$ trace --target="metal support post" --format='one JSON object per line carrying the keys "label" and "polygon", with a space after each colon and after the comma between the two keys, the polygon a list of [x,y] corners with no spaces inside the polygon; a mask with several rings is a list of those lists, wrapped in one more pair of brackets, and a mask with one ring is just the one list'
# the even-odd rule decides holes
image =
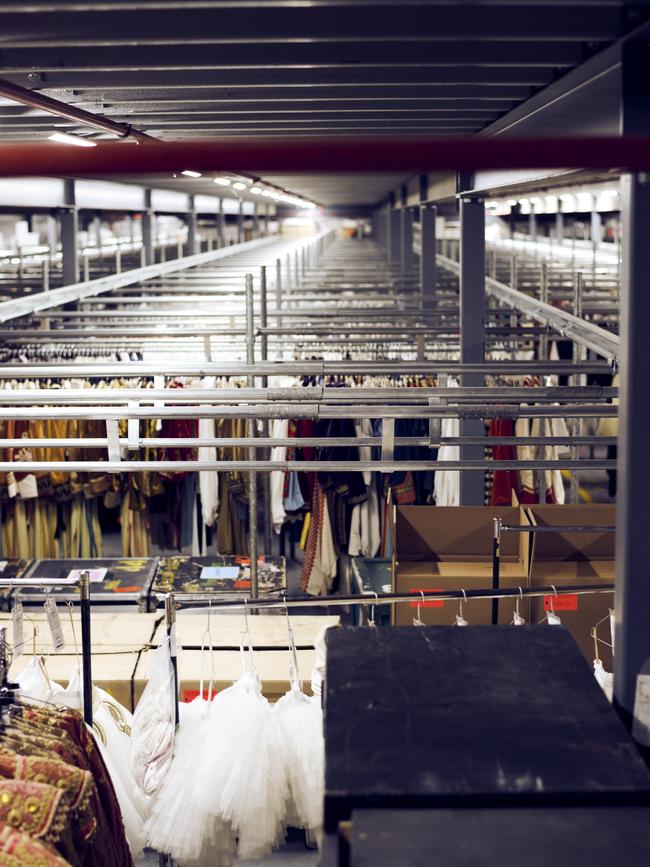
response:
{"label": "metal support post", "polygon": [[239,208],[237,218],[237,243],[242,243],[244,239],[244,224],[243,203],[243,199],[239,198]]}
{"label": "metal support post", "polygon": [[529,234],[532,241],[536,243],[537,237],[537,226],[536,215],[531,205],[531,211],[529,215]]}
{"label": "metal support post", "polygon": [[116,274],[120,273],[122,269],[121,266],[121,249],[118,244],[115,253],[115,272]]}
{"label": "metal support post", "polygon": [[253,220],[253,238],[257,238],[260,237],[260,223],[258,209],[260,207],[258,203],[254,203]]}
{"label": "metal support post", "polygon": [[83,668],[82,667],[83,690],[83,706],[84,720],[88,726],[92,726],[93,720],[93,696],[92,673],[91,613],[90,602],[90,573],[85,571],[80,574],[80,613]]}
{"label": "metal support post", "polygon": [[[264,552],[267,557],[272,555],[272,541],[273,537],[272,528],[271,495],[270,474],[266,473],[262,476],[264,523]],[[262,330],[260,339],[261,359],[265,363],[268,359],[268,337],[265,330],[268,324],[267,309],[267,275],[266,266],[261,266],[260,273],[260,326]],[[262,437],[269,438],[269,419],[265,417],[262,421]],[[271,449],[265,449],[264,453],[265,459],[270,460],[271,456]],[[268,377],[264,376],[261,380],[262,387],[266,388],[268,384]]]}
{"label": "metal support post", "polygon": [[150,189],[144,189],[144,205],[145,209],[142,215],[142,246],[145,265],[152,265],[155,261],[154,241],[155,229],[155,215],[152,209],[152,193]]}
{"label": "metal support post", "polygon": [[219,202],[219,208],[216,215],[217,235],[217,246],[220,248],[225,245],[225,234],[224,223],[225,219],[223,211],[223,201],[220,197]]}
{"label": "metal support post", "polygon": [[403,207],[401,211],[401,262],[402,276],[404,277],[413,270],[414,257],[413,252],[413,212],[411,208],[407,207]]}
{"label": "metal support post", "polygon": [[190,209],[187,218],[188,233],[187,240],[188,248],[187,255],[194,255],[200,251],[198,245],[198,220],[197,213],[195,209],[195,197],[192,195],[188,197],[189,201],[189,207]]}
{"label": "metal support post", "polygon": [[647,500],[650,481],[650,402],[644,398],[649,349],[650,295],[647,291],[647,276],[650,271],[650,246],[647,241],[647,228],[650,223],[650,175],[636,174],[621,177],[621,218],[624,229],[623,234],[620,334],[622,347],[618,443],[616,570],[616,650],[614,658],[614,677],[615,700],[626,722],[630,722],[634,710],[638,675],[643,669],[646,679],[650,671],[650,634],[647,617],[650,606],[650,583],[648,579]]}
{"label": "metal support post", "polygon": [[90,279],[90,260],[89,255],[86,250],[83,255],[83,280],[87,283]]}
{"label": "metal support post", "polygon": [[282,321],[281,312],[283,300],[282,297],[282,264],[281,259],[277,258],[276,261],[276,277],[275,286],[276,308],[276,327],[282,327]]}
{"label": "metal support post", "polygon": [[420,265],[420,286],[422,298],[422,310],[431,310],[435,308],[436,302],[436,222],[437,208],[432,205],[422,205],[420,209],[420,236],[421,240]]}
{"label": "metal support post", "polygon": [[50,265],[49,261],[46,257],[42,263],[42,291],[49,291],[50,287]]}
{"label": "metal support post", "polygon": [[64,182],[64,194],[65,206],[60,215],[62,257],[63,285],[70,285],[79,282],[78,241],[78,215],[76,206],[75,181],[67,178]]}
{"label": "metal support post", "polygon": [[400,241],[401,231],[401,222],[400,211],[395,208],[391,208],[388,213],[389,215],[388,223],[389,235],[389,243],[388,247],[389,261],[391,265],[399,266],[401,258],[401,245]]}
{"label": "metal support post", "polygon": [[560,209],[560,205],[558,202],[558,210],[555,216],[555,235],[556,241],[560,244],[562,244],[564,237],[564,216]]}
{"label": "metal support post", "polygon": [[[546,262],[542,262],[540,266],[540,300],[544,303],[548,303],[548,266]],[[548,338],[546,332],[544,334],[540,335],[538,356],[540,360],[548,360]]]}
{"label": "metal support post", "polygon": [[[461,363],[485,363],[485,210],[483,200],[476,198],[461,198],[460,203],[460,353]],[[484,473],[460,472],[460,505],[483,505],[485,500]],[[480,437],[485,433],[483,421],[479,419],[462,419],[460,423],[460,436]],[[461,449],[461,460],[481,460],[484,456],[484,448],[480,446],[466,446]],[[475,374],[463,374],[461,386],[484,386],[484,376]]]}
{"label": "metal support post", "polygon": [[296,288],[298,288],[300,284],[299,258],[299,256],[297,249],[294,254],[294,280]]}
{"label": "metal support post", "polygon": [[[258,594],[258,551],[257,540],[258,522],[257,499],[257,474],[255,470],[250,470],[248,477],[249,519],[249,551],[250,561],[251,595],[255,598]],[[255,339],[253,278],[251,274],[246,274],[246,354],[247,364],[254,365],[255,361],[254,343]],[[256,418],[248,418],[248,435],[251,439],[256,437]],[[252,461],[256,460],[256,451],[254,447],[248,447],[248,459]],[[255,376],[248,376],[248,387],[255,388]]]}

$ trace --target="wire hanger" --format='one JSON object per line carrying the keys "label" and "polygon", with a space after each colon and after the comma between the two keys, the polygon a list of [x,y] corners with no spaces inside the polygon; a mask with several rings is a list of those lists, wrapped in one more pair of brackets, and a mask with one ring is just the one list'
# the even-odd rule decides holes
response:
{"label": "wire hanger", "polygon": [[515,610],[513,614],[513,618],[510,625],[519,626],[524,625],[526,621],[520,613],[519,606],[521,601],[523,601],[523,591],[520,585],[519,590],[520,597],[516,600]]}
{"label": "wire hanger", "polygon": [[285,593],[282,598],[283,598],[291,657],[289,670],[291,690],[302,693],[302,683],[299,677],[299,667],[294,635],[290,619],[288,607]]}
{"label": "wire hanger", "polygon": [[[463,611],[463,600],[459,600],[459,614],[456,615],[455,622],[455,626],[464,627],[469,625],[468,621],[464,618]],[[465,590],[461,589],[464,598],[464,602],[467,603],[467,598]]]}
{"label": "wire hanger", "polygon": [[425,600],[424,592],[420,589],[421,600],[418,600],[417,605],[417,611],[416,615],[413,619],[413,626],[420,627],[424,627],[425,623],[421,620],[420,613],[421,604],[424,604]]}
{"label": "wire hanger", "polygon": [[375,607],[378,600],[378,594],[374,590],[375,602],[371,604],[370,609],[370,616],[368,622],[368,628],[376,628],[377,626],[375,619]]}
{"label": "wire hanger", "polygon": [[[542,623],[546,621],[548,625],[562,625],[560,617],[556,613],[554,609],[552,596],[547,596],[550,610],[546,612],[545,618],[544,618],[539,622]],[[555,586],[551,584],[552,590],[553,588],[555,598],[559,597]]]}

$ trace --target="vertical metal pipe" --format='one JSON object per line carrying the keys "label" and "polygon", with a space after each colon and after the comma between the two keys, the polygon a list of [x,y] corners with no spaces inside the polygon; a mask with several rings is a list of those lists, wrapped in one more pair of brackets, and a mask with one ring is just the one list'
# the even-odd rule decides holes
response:
{"label": "vertical metal pipe", "polygon": [[406,274],[412,272],[414,260],[413,249],[413,212],[411,208],[407,207],[403,207],[400,212],[401,222],[401,240],[400,246],[402,275],[404,279]]}
{"label": "vertical metal pipe", "polygon": [[[485,210],[483,201],[477,198],[461,197],[460,206],[460,363],[485,363]],[[484,472],[460,472],[460,505],[483,505],[485,501],[485,491]],[[484,425],[481,420],[463,419],[460,423],[460,436],[480,437],[484,435]],[[460,449],[462,460],[482,460],[485,450],[480,446],[467,446]],[[462,386],[484,386],[484,377],[479,374],[463,374]]]}
{"label": "vertical metal pipe", "polygon": [[115,254],[115,273],[117,274],[121,272],[121,247],[117,246]]}
{"label": "vertical metal pipe", "polygon": [[[255,599],[258,595],[258,547],[257,543],[258,521],[257,498],[257,471],[250,471],[248,479],[249,511],[249,550],[250,560],[251,594]],[[253,365],[255,361],[254,338],[254,302],[253,279],[252,274],[246,274],[246,350],[247,364]],[[256,437],[256,420],[252,418],[248,420],[248,436],[252,438]],[[253,446],[248,448],[248,459],[252,461],[256,460],[256,450]],[[255,388],[255,376],[248,376],[248,384],[250,388]]]}
{"label": "vertical metal pipe", "polygon": [[64,183],[64,194],[65,206],[60,215],[63,281],[63,285],[70,285],[78,282],[79,278],[78,247],[78,216],[76,204],[75,180],[67,179]]}
{"label": "vertical metal pipe", "polygon": [[[270,474],[265,472],[262,477],[264,521],[264,552],[266,556],[272,556],[272,520]],[[268,361],[268,337],[265,331],[268,323],[267,310],[267,275],[266,266],[261,266],[260,273],[260,326],[262,330],[260,341],[261,361]],[[269,419],[265,417],[262,421],[262,437],[269,438]],[[268,376],[261,379],[263,388],[268,386]],[[270,461],[270,449],[265,449],[265,458]]]}
{"label": "vertical metal pipe", "polygon": [[90,594],[90,575],[88,571],[83,571],[80,576],[80,612],[81,626],[82,660],[83,704],[84,720],[90,727],[93,722],[92,658],[91,623]]}
{"label": "vertical metal pipe", "polygon": [[144,189],[144,211],[141,218],[142,236],[142,248],[144,252],[144,264],[149,265],[154,264],[155,258],[155,252],[154,248],[155,242],[155,216],[152,207],[152,193],[151,189]]}
{"label": "vertical metal pipe", "polygon": [[42,263],[42,291],[50,291],[50,279],[49,262],[47,258],[45,258]]}
{"label": "vertical metal pipe", "polygon": [[390,208],[388,224],[389,226],[389,260],[391,265],[399,266],[401,258],[401,224],[400,211],[395,208]]}
{"label": "vertical metal pipe", "polygon": [[86,250],[83,255],[83,280],[87,283],[90,279],[90,261],[89,254]]}
{"label": "vertical metal pipe", "polygon": [[173,681],[172,685],[173,693],[171,697],[173,708],[175,725],[178,726],[180,720],[179,705],[179,689],[177,659],[176,630],[176,606],[174,593],[170,593],[165,596],[165,607],[166,631],[170,641],[170,655],[173,673]]}
{"label": "vertical metal pipe", "polygon": [[177,241],[177,258],[181,259],[182,257],[183,259],[183,242],[181,238],[180,237]]}
{"label": "vertical metal pipe", "polygon": [[239,207],[237,219],[237,243],[242,243],[244,239],[244,224],[243,203],[243,199],[239,198]]}
{"label": "vertical metal pipe", "polygon": [[420,260],[420,286],[423,310],[433,310],[436,305],[436,217],[437,211],[435,205],[422,205],[420,209],[420,241],[421,245]]}
{"label": "vertical metal pipe", "polygon": [[282,323],[281,311],[283,302],[282,295],[282,262],[278,257],[276,260],[276,280],[275,284],[276,306],[276,327],[281,327]]}

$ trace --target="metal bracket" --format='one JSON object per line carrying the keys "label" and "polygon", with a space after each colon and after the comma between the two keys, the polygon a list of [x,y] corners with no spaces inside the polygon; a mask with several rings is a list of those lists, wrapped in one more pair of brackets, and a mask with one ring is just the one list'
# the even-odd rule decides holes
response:
{"label": "metal bracket", "polygon": [[[394,461],[395,434],[395,418],[383,418],[382,423],[381,452],[381,461]],[[386,473],[391,472],[391,470],[382,470],[382,473]]]}
{"label": "metal bracket", "polygon": [[106,419],[106,431],[108,443],[108,459],[110,462],[117,461],[117,462],[121,461],[119,434],[119,424],[117,419]]}

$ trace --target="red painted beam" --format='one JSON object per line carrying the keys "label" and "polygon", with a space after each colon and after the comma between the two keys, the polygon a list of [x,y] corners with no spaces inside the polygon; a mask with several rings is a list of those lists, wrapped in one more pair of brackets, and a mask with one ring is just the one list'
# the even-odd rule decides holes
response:
{"label": "red painted beam", "polygon": [[310,172],[327,173],[400,171],[417,172],[444,170],[511,169],[618,169],[632,171],[650,170],[650,137],[611,138],[513,139],[364,139],[284,140],[236,140],[164,142],[100,142],[96,148],[83,149],[49,142],[0,143],[0,176],[25,176],[32,175],[71,176],[123,173],[169,173],[181,171],[188,166],[200,171],[235,172]]}

